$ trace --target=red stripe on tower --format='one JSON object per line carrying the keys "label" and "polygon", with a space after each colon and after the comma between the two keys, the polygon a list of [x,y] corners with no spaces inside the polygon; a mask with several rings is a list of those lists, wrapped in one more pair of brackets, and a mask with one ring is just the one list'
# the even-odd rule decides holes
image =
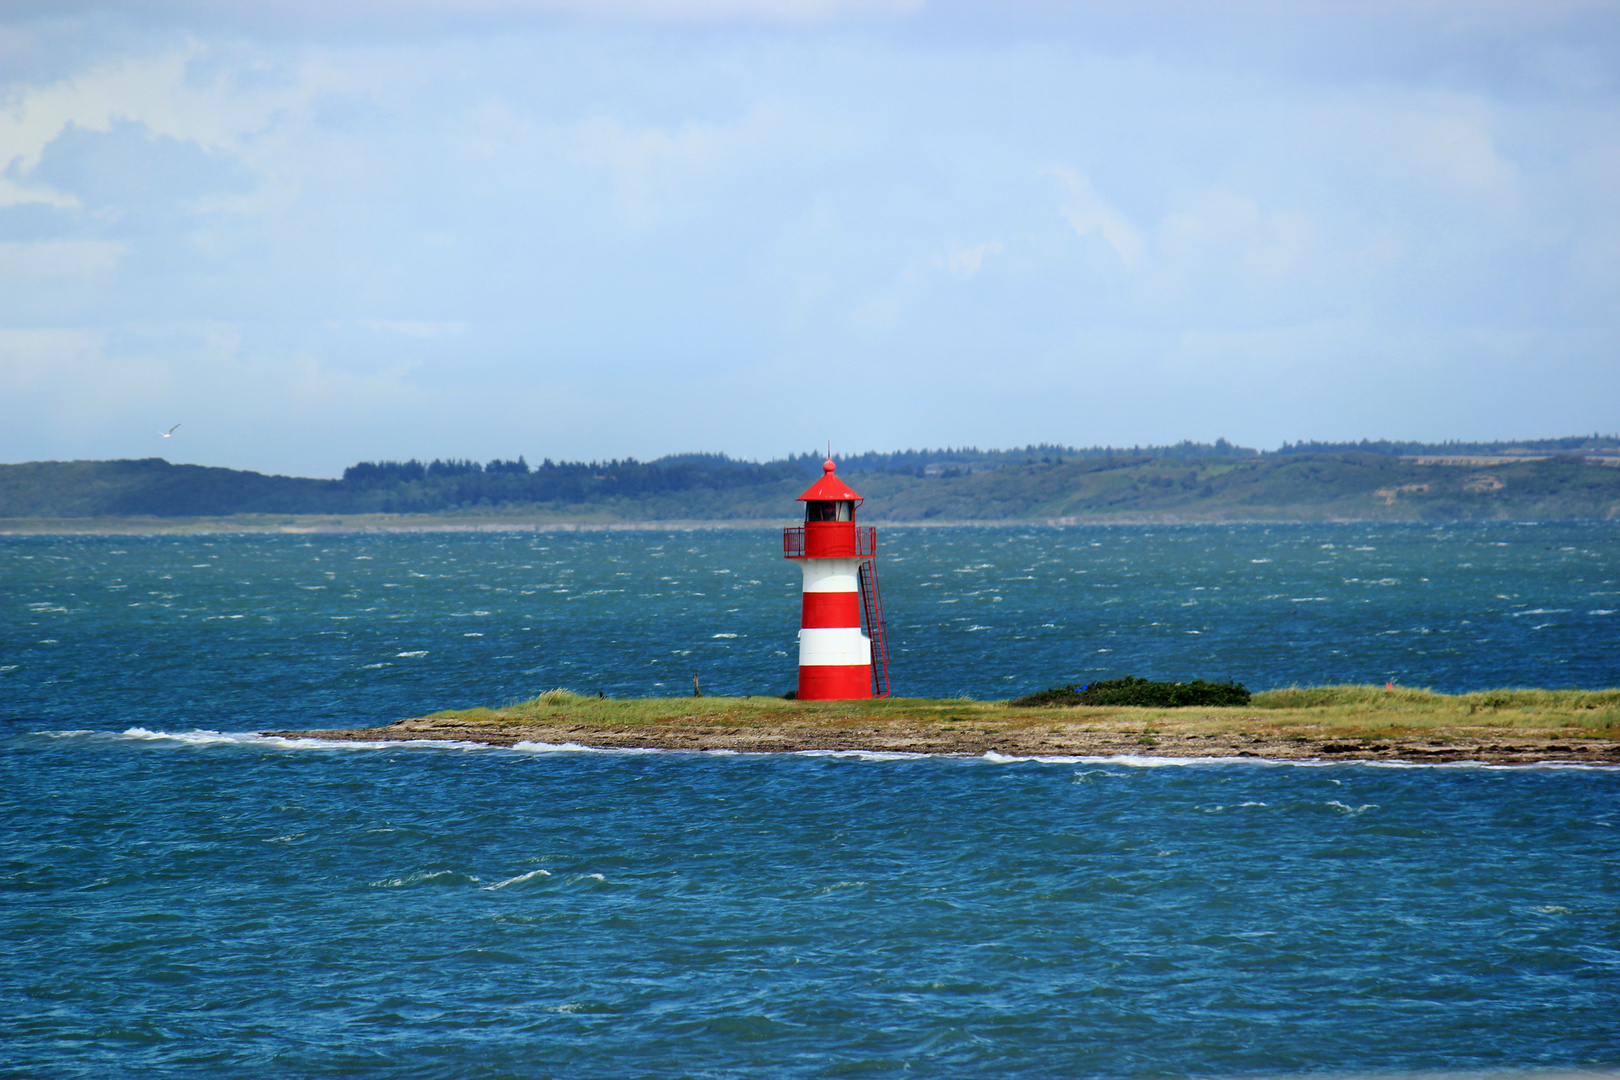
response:
{"label": "red stripe on tower", "polygon": [[[887,696],[886,650],[883,645],[882,622],[874,596],[863,594],[863,582],[869,578],[875,586],[871,562],[875,553],[875,529],[855,524],[855,509],[862,498],[834,475],[835,465],[830,459],[823,463],[824,476],[798,499],[806,504],[805,525],[784,530],[784,556],[798,561],[804,577],[797,698],[805,700],[835,700],[873,697],[874,647],[882,675],[881,696]],[[863,610],[867,616],[867,634],[862,632]]]}
{"label": "red stripe on tower", "polygon": [[860,606],[858,593],[845,591],[831,592],[803,592],[801,628],[860,627]]}

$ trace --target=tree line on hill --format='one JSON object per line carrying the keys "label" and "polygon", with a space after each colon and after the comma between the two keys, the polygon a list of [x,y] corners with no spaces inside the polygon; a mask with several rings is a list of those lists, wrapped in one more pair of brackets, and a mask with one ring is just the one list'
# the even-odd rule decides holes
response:
{"label": "tree line on hill", "polygon": [[[1620,469],[1583,464],[1581,455],[1616,455],[1620,437],[1586,436],[1529,443],[1299,443],[1267,454],[1221,441],[1156,447],[1080,448],[1043,444],[989,452],[970,447],[840,455],[839,471],[867,496],[867,519],[997,520],[1035,515],[1172,514],[1207,518],[1286,515],[1291,508],[1317,515],[1382,516],[1611,516]],[[675,454],[644,463],[633,458],[586,462],[448,459],[358,462],[336,479],[287,477],[148,459],[0,464],[0,518],[52,517],[217,516],[236,514],[456,514],[543,510],[549,514],[644,520],[788,517],[794,499],[821,470],[822,450],[761,463],[702,453]],[[1548,455],[1555,460],[1494,466],[1488,477],[1471,466],[1420,466],[1409,458],[1513,455]]]}
{"label": "tree line on hill", "polygon": [[294,514],[440,513],[542,504],[561,506],[623,502],[696,490],[715,493],[750,487],[801,488],[808,472],[804,462],[782,461],[760,464],[735,461],[722,455],[685,454],[644,463],[629,459],[600,462],[544,462],[532,467],[522,458],[480,463],[457,459],[362,462],[347,468],[339,480],[264,475],[256,472],[170,463],[160,458],[115,461],[39,462],[0,466],[0,517],[211,516],[245,513]]}
{"label": "tree line on hill", "polygon": [[1478,456],[1613,453],[1620,450],[1620,437],[1595,434],[1590,435],[1509,442],[1450,441],[1438,443],[1362,439],[1358,442],[1331,442],[1303,441],[1296,443],[1285,442],[1274,454],[1368,453],[1405,456]]}
{"label": "tree line on hill", "polygon": [[[1620,454],[1620,436],[1594,434],[1541,440],[1425,443],[1408,441],[1362,440],[1354,442],[1286,441],[1278,450],[1266,451],[1234,444],[1221,437],[1212,443],[1184,440],[1176,444],[1121,447],[1106,445],[1079,447],[1043,443],[1002,450],[980,450],[972,447],[876,452],[837,456],[841,470],[852,472],[940,476],[955,468],[960,476],[1006,466],[1054,464],[1078,460],[1166,459],[1183,460],[1222,458],[1251,459],[1279,455],[1363,453],[1396,456],[1499,456],[1503,455]],[[816,453],[791,457],[787,460],[816,466],[823,456]]]}
{"label": "tree line on hill", "polygon": [[[1105,446],[1077,447],[1046,443],[1008,449],[981,450],[970,446],[835,455],[844,474],[867,473],[924,476],[964,475],[1007,466],[1062,463],[1075,460],[1253,458],[1277,455],[1367,453],[1400,456],[1477,456],[1620,453],[1620,436],[1591,435],[1542,440],[1432,443],[1364,439],[1356,442],[1286,441],[1278,450],[1264,451],[1218,439],[1211,443],[1184,440],[1175,444],[1123,447]],[[675,490],[711,484],[730,486],[778,479],[793,471],[815,476],[826,454],[813,451],[763,463],[741,461],[722,454],[691,453],[670,455],[645,464],[633,458],[603,462],[544,462],[532,468],[521,455],[517,460],[494,460],[482,465],[472,460],[394,461],[360,462],[343,470],[344,481],[370,488],[473,475],[612,478],[625,491]]]}
{"label": "tree line on hill", "polygon": [[515,460],[493,460],[483,465],[467,460],[361,462],[345,469],[340,484],[358,493],[386,493],[381,501],[389,507],[467,505],[533,502],[574,503],[704,488],[717,490],[800,479],[809,473],[803,461],[792,459],[761,464],[734,460],[720,454],[681,454],[644,463],[632,458],[588,462],[554,462],[547,458],[532,468],[522,456]]}

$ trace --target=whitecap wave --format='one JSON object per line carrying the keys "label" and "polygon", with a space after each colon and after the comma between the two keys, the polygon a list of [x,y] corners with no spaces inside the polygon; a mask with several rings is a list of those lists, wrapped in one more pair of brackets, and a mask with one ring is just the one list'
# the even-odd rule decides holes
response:
{"label": "whitecap wave", "polygon": [[1516,763],[1508,763],[1473,760],[1463,760],[1444,762],[1424,762],[1397,760],[1366,760],[1337,763],[1324,761],[1314,762],[1299,762],[1295,764],[1346,765],[1356,765],[1374,768],[1403,769],[1469,769],[1496,770],[1520,772],[1529,769],[1595,771],[1620,771],[1620,765],[1605,763],[1575,762],[1544,760]]}
{"label": "whitecap wave", "polygon": [[912,760],[950,756],[946,755],[916,752],[816,749],[812,750],[791,751],[791,755],[801,757],[853,759],[871,761],[885,761]]}
{"label": "whitecap wave", "polygon": [[988,751],[977,760],[995,763],[1017,763],[1034,762],[1046,764],[1115,764],[1142,767],[1248,764],[1287,764],[1291,763],[1259,758],[1151,756],[1130,754],[1100,755],[1009,755],[994,751]]}
{"label": "whitecap wave", "polygon": [[154,731],[137,725],[117,734],[119,738],[143,741],[165,741],[188,745],[248,745],[279,749],[362,750],[409,747],[473,750],[490,749],[486,744],[457,740],[438,739],[428,740],[344,740],[307,737],[292,738],[248,732],[224,732],[202,729],[180,732]]}
{"label": "whitecap wave", "polygon": [[466,884],[478,882],[478,877],[457,871],[445,869],[443,870],[423,871],[400,877],[384,879],[368,883],[374,888],[399,888],[422,884]]}
{"label": "whitecap wave", "polygon": [[551,872],[544,869],[537,869],[504,880],[491,885],[483,886],[483,891],[496,891],[512,885],[520,884],[541,877],[551,877]]}
{"label": "whitecap wave", "polygon": [[510,749],[522,753],[594,753],[617,754],[656,754],[669,752],[658,748],[624,747],[594,747],[572,742],[558,743],[524,740],[513,744]]}

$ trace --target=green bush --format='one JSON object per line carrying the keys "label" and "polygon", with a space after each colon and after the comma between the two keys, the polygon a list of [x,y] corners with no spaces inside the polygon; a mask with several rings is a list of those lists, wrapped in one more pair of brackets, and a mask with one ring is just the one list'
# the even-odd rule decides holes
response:
{"label": "green bush", "polygon": [[1031,708],[1040,707],[1067,707],[1081,704],[1080,693],[1083,688],[1077,684],[1037,692],[1013,699],[1009,702],[1010,706]]}
{"label": "green bush", "polygon": [[1018,707],[1054,707],[1083,705],[1106,706],[1134,706],[1158,708],[1244,706],[1250,704],[1251,694],[1244,686],[1232,682],[1212,683],[1201,679],[1186,683],[1159,682],[1129,676],[1119,679],[1098,681],[1085,685],[1071,685],[1037,692],[1013,700],[1008,704]]}

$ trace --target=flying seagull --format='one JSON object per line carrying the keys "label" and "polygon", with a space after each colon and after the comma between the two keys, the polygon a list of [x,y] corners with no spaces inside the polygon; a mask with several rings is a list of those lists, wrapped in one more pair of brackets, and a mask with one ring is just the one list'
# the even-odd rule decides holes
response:
{"label": "flying seagull", "polygon": [[159,432],[160,436],[164,438],[172,438],[174,431],[181,425],[177,423],[165,432]]}

